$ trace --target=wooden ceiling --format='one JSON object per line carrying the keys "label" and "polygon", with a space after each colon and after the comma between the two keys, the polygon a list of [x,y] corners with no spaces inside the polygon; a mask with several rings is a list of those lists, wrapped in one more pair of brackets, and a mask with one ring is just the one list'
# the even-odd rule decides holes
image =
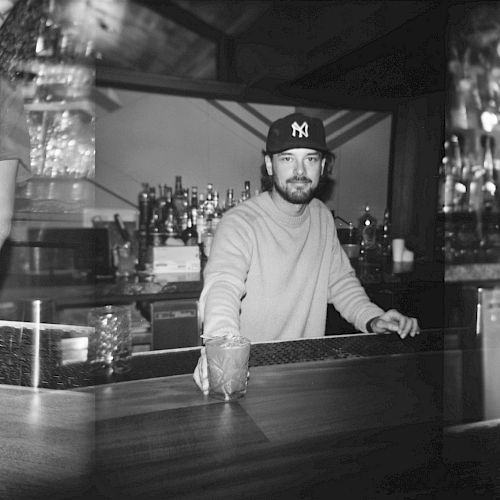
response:
{"label": "wooden ceiling", "polygon": [[94,25],[96,49],[100,55],[98,72],[105,81],[147,81],[146,75],[235,83],[245,87],[283,93],[324,87],[336,89],[341,94],[349,93],[361,96],[406,97],[435,90],[442,85],[444,34],[442,2],[435,0],[279,1],[261,0],[87,0],[88,19]]}
{"label": "wooden ceiling", "polygon": [[[324,92],[342,99],[397,99],[444,90],[445,70],[446,7],[453,0],[140,0],[43,0],[48,4],[53,4],[64,21],[79,29],[81,35],[92,39],[97,56],[97,82],[106,85],[159,90],[169,87],[180,92],[200,87],[209,92],[219,84],[231,85],[245,95],[254,91],[266,92],[271,95],[292,96]],[[0,0],[0,8],[9,9],[15,0]],[[16,0],[21,3],[34,0]]]}

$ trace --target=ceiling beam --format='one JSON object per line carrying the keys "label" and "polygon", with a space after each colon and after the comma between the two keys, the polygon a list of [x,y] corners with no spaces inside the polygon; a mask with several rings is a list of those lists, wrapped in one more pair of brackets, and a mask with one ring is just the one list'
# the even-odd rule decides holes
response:
{"label": "ceiling beam", "polygon": [[156,0],[133,0],[138,4],[146,8],[184,28],[216,44],[216,63],[217,79],[223,81],[235,81],[234,62],[234,42],[231,36],[228,35],[214,26],[206,22],[188,10],[168,0],[164,0],[160,2]]}
{"label": "ceiling beam", "polygon": [[134,0],[134,2],[154,12],[163,17],[168,19],[184,28],[197,34],[202,37],[214,42],[218,42],[228,37],[225,33],[212,25],[207,23],[191,12],[168,0],[159,1],[155,0]]}
{"label": "ceiling beam", "polygon": [[240,84],[208,80],[197,80],[172,77],[164,75],[140,72],[134,70],[114,68],[111,67],[96,65],[96,85],[103,87],[108,87],[139,91],[171,94],[176,95],[207,96],[223,99],[243,99],[246,92],[246,85]]}

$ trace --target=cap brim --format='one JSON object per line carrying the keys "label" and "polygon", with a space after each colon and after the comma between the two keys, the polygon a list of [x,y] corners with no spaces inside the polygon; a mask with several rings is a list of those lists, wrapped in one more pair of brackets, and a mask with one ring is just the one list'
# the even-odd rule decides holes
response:
{"label": "cap brim", "polygon": [[329,154],[333,154],[333,152],[327,149],[322,147],[318,147],[311,145],[298,146],[296,145],[291,145],[287,147],[283,147],[276,149],[267,149],[263,152],[266,154],[274,154],[279,153],[292,149],[311,149],[322,153]]}

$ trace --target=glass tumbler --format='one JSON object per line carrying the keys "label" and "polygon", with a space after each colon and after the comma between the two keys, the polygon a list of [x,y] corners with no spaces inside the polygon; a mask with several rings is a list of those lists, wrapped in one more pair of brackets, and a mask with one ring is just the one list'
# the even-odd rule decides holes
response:
{"label": "glass tumbler", "polygon": [[93,308],[88,314],[88,322],[89,326],[94,328],[94,332],[89,336],[88,351],[88,361],[94,371],[98,371],[120,374],[130,371],[130,362],[132,351],[131,324],[131,312],[129,307],[125,306],[115,306],[109,305],[107,306]]}
{"label": "glass tumbler", "polygon": [[251,343],[246,337],[222,337],[211,339],[206,341],[205,345],[207,360],[209,387],[209,395],[214,398],[226,401],[230,401],[240,399],[246,394],[248,379],[248,365]]}

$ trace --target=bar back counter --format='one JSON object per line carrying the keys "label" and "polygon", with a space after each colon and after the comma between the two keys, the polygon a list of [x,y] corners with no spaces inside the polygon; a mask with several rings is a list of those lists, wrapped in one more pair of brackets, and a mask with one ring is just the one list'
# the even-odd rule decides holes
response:
{"label": "bar back counter", "polygon": [[226,404],[202,395],[191,378],[199,353],[199,347],[134,355],[129,379],[92,380],[85,377],[84,365],[73,365],[75,377],[65,390],[41,389],[11,385],[0,386],[3,411],[1,431],[0,485],[2,498],[156,498],[160,499],[319,498],[480,498],[496,498],[500,494],[499,461],[499,420],[484,420],[480,349],[465,343],[469,330],[424,330],[418,338],[401,340],[395,335],[364,334],[256,344],[252,346],[249,388],[245,399]]}

